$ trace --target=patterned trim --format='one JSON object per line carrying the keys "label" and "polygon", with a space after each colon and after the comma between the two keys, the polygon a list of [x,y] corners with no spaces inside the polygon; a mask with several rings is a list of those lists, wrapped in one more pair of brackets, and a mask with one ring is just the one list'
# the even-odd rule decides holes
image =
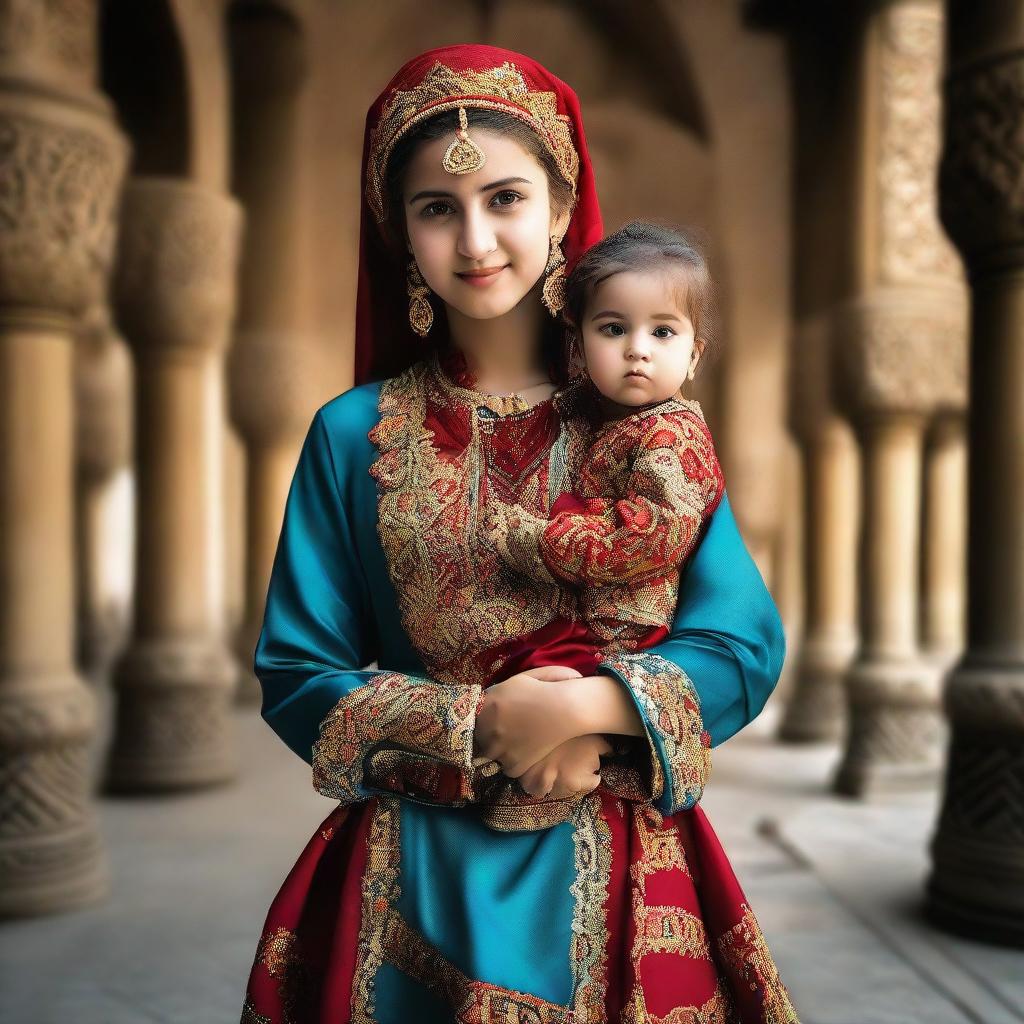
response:
{"label": "patterned trim", "polygon": [[352,1024],[375,1024],[375,980],[377,972],[385,960],[385,951],[389,945],[388,934],[393,927],[393,918],[389,912],[400,895],[398,881],[400,857],[400,800],[396,797],[379,797],[375,804],[367,838],[367,860],[362,883],[361,921],[356,954],[356,968],[353,975],[351,1000]]}
{"label": "patterned trim", "polygon": [[313,748],[313,786],[318,792],[347,804],[367,798],[369,790],[384,790],[460,807],[473,796],[473,733],[482,690],[480,685],[452,686],[395,672],[382,672],[344,696],[320,724],[319,737]]}
{"label": "patterned trim", "polygon": [[717,940],[718,951],[725,967],[752,991],[760,991],[762,998],[762,1024],[799,1024],[799,1020],[792,1004],[787,990],[781,981],[761,929],[749,905],[742,904],[743,918]]}
{"label": "patterned trim", "polygon": [[609,937],[607,921],[607,905],[612,863],[612,844],[611,831],[604,817],[601,798],[597,793],[591,793],[582,799],[574,821],[574,841],[576,880],[569,890],[575,899],[570,956],[574,979],[572,1005],[575,1021],[606,1021],[605,1003],[608,973],[607,950]]}
{"label": "patterned trim", "polygon": [[740,1019],[729,996],[720,983],[711,998],[699,1007],[676,1007],[663,1016],[652,1014],[647,1010],[642,990],[634,989],[631,1000],[624,1008],[620,1018],[620,1024],[741,1024]]}
{"label": "patterned trim", "polygon": [[[703,726],[698,697],[691,681],[682,669],[660,656],[640,652],[602,661],[596,671],[614,674],[627,686],[644,718],[650,748],[651,766],[651,798],[667,815],[691,808],[699,801],[710,772],[710,736]],[[664,749],[664,768],[658,744]]]}
{"label": "patterned trim", "polygon": [[410,129],[432,115],[461,107],[498,110],[521,120],[534,130],[552,154],[563,177],[570,186],[575,201],[579,164],[579,157],[572,139],[570,117],[557,112],[557,97],[555,92],[529,89],[521,72],[514,63],[506,61],[501,66],[482,70],[470,69],[459,71],[437,61],[420,83],[410,90],[396,90],[385,106],[371,136],[367,169],[366,199],[378,223],[386,218],[388,201],[384,181],[388,159],[396,143]]}

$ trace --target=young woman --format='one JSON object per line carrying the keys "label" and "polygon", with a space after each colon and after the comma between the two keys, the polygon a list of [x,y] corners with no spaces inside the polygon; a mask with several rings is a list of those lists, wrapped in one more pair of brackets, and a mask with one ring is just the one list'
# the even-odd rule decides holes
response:
{"label": "young woman", "polygon": [[[524,580],[503,567],[480,526],[489,509],[514,502],[546,516],[588,446],[584,426],[560,398],[565,368],[556,321],[562,275],[602,233],[598,205],[577,99],[571,89],[529,58],[489,46],[458,46],[429,51],[403,66],[368,112],[364,148],[355,388],[320,409],[309,431],[291,488],[256,658],[265,719],[312,768],[316,788],[340,801],[308,843],[270,908],[249,981],[242,1021],[487,1022],[791,1021],[796,1019],[748,905],[697,802],[710,746],[731,736],[759,712],[778,677],[784,650],[779,619],[722,498],[681,582],[673,631],[655,647],[602,664],[591,676],[542,657],[549,637],[564,654],[575,598],[564,586]],[[551,799],[531,796],[515,780],[547,759]],[[534,667],[510,676],[502,671],[526,650]]]}

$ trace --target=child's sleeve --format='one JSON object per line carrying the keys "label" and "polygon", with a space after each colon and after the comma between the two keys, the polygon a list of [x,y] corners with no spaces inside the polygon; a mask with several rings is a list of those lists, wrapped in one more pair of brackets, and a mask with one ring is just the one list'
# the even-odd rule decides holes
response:
{"label": "child's sleeve", "polygon": [[[376,628],[368,609],[367,586],[342,494],[323,413],[316,415],[303,446],[290,490],[268,592],[263,628],[256,652],[255,669],[263,690],[263,717],[299,755],[312,763],[314,787],[322,794],[352,804],[379,792],[395,793],[425,802],[460,807],[473,793],[473,735],[482,686],[456,686],[401,672],[364,669],[377,658]],[[317,736],[310,748],[309,721],[320,722]]]}
{"label": "child's sleeve", "polygon": [[623,495],[580,499],[573,508],[555,513],[550,519],[536,517],[516,506],[487,523],[493,540],[506,562],[530,578],[545,578],[572,585],[594,587],[627,585],[653,579],[679,569],[691,552],[705,522],[718,503],[725,484],[711,437],[702,417],[688,410],[660,416],[643,436]]}

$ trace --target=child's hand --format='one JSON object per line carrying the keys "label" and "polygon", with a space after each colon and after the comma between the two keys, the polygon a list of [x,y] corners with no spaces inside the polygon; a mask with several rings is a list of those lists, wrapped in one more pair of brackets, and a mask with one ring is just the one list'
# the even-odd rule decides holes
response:
{"label": "child's hand", "polygon": [[612,752],[612,745],[600,734],[590,734],[565,741],[539,762],[527,770],[519,779],[520,786],[530,795],[537,798],[563,799],[573,795],[592,792],[600,783],[600,755]]}
{"label": "child's hand", "polygon": [[493,760],[500,763],[502,772],[510,778],[517,778],[565,741],[577,735],[571,696],[558,682],[582,677],[578,671],[564,666],[546,666],[527,670],[486,688],[484,705],[476,720],[475,733],[474,765]]}

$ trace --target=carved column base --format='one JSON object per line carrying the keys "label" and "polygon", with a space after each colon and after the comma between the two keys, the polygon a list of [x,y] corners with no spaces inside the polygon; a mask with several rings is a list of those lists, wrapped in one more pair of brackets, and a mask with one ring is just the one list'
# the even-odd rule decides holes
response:
{"label": "carved column base", "polygon": [[168,638],[163,640],[135,641],[114,672],[117,701],[115,739],[108,761],[107,789],[117,792],[140,792],[196,788],[226,782],[235,776],[237,767],[232,706],[238,667],[225,647],[213,639]]}
{"label": "carved column base", "polygon": [[928,914],[936,923],[956,932],[985,940],[1024,946],[1024,667],[992,667],[965,662],[950,676],[944,699],[952,730],[943,804],[937,832],[931,844],[933,868],[928,887]]}
{"label": "carved column base", "polygon": [[813,638],[806,638],[802,647],[794,691],[788,703],[779,733],[779,739],[785,742],[822,742],[841,738],[846,717],[844,679],[848,672],[855,648],[853,644]]}
{"label": "carved column base", "polygon": [[5,678],[0,716],[0,917],[25,916],[64,910],[97,902],[107,894],[106,866],[97,826],[91,807],[90,753],[96,728],[96,700],[76,675]]}
{"label": "carved column base", "polygon": [[886,793],[928,788],[936,785],[940,776],[945,730],[939,699],[941,677],[934,667],[922,661],[894,661],[874,660],[857,662],[846,677],[848,721],[846,747],[834,784],[836,793],[857,797],[868,797]]}

